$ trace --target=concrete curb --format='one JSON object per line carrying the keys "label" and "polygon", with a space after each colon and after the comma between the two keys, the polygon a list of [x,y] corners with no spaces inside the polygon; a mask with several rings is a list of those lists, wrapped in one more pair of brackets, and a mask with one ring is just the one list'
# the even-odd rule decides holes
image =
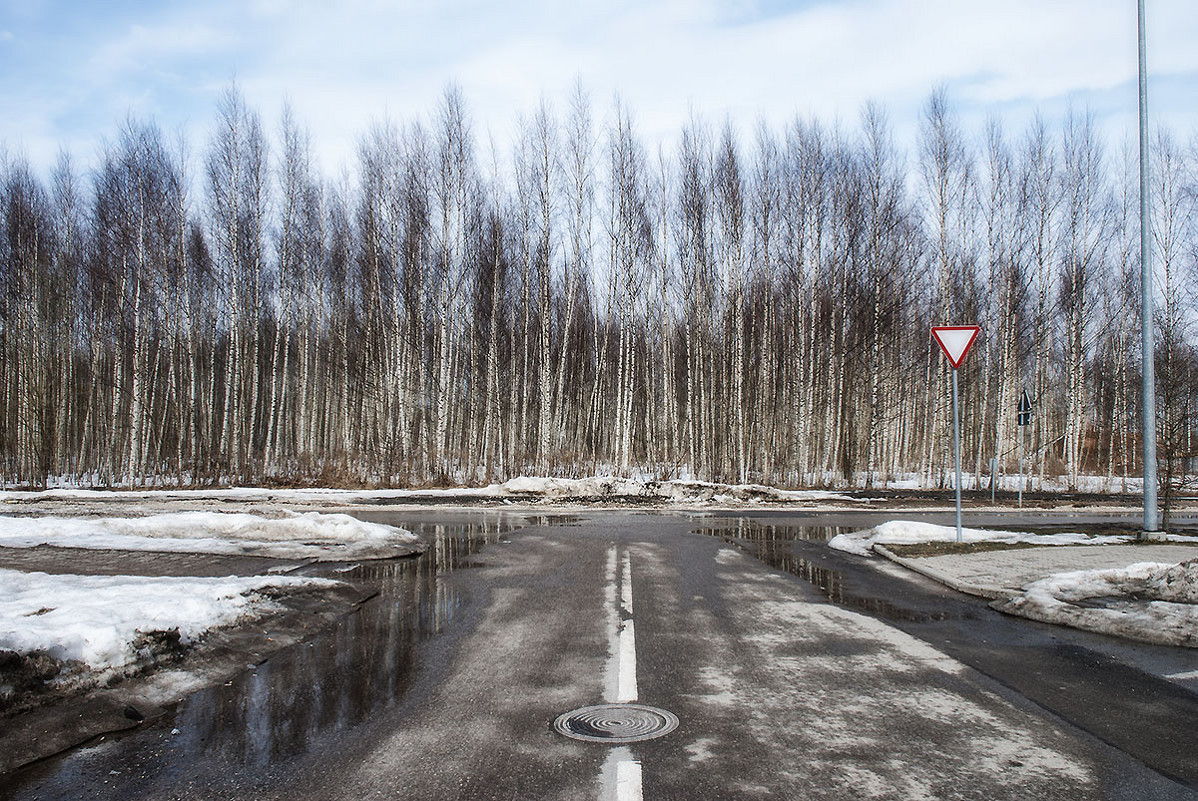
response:
{"label": "concrete curb", "polygon": [[992,585],[981,585],[964,582],[920,563],[920,559],[902,558],[881,544],[874,544],[872,550],[887,559],[901,566],[960,592],[975,596],[993,600],[1007,600],[1017,596],[1019,591]]}

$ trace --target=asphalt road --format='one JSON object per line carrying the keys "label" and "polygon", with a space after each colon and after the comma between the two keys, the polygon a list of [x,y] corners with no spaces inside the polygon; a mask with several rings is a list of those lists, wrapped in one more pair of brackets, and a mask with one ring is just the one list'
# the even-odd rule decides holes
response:
{"label": "asphalt road", "polygon": [[[983,605],[888,564],[845,556],[803,539],[824,526],[859,526],[865,518],[788,515],[708,516],[594,512],[509,530],[510,521],[483,513],[448,516],[431,511],[394,517],[438,542],[423,562],[364,565],[339,575],[383,586],[379,598],[327,634],[281,653],[225,685],[187,698],[169,714],[140,728],[0,779],[0,798],[357,799],[726,799],[753,798],[852,799],[1198,799],[1198,748],[1192,731],[1198,695],[1158,676],[1186,656],[1003,618]],[[659,738],[617,746],[569,739],[551,727],[562,712],[614,701],[633,701],[677,715],[678,728]]]}

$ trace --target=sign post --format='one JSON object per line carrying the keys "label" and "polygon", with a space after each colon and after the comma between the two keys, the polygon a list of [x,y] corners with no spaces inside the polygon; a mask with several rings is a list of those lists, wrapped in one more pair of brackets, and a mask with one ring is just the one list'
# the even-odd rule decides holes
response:
{"label": "sign post", "polygon": [[956,542],[962,542],[961,477],[960,434],[960,419],[958,401],[958,370],[981,330],[979,326],[933,326],[932,334],[947,358],[952,368],[952,396],[955,469],[956,528]]}
{"label": "sign post", "polygon": [[1017,409],[1017,419],[1019,430],[1019,457],[1020,467],[1019,490],[1019,508],[1022,508],[1022,498],[1024,487],[1024,458],[1023,454],[1025,434],[1023,429],[1031,425],[1031,419],[1032,411],[1030,399],[1026,390],[1023,390]]}

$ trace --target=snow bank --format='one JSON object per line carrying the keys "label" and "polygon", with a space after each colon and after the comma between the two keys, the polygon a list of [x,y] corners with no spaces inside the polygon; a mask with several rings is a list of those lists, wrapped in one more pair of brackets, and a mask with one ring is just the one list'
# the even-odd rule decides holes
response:
{"label": "snow bank", "polygon": [[80,662],[95,670],[117,670],[138,663],[149,633],[178,631],[181,644],[188,644],[207,631],[278,607],[260,592],[271,590],[333,586],[339,583],[325,579],[286,577],[171,578],[116,576],[53,575],[0,570],[0,585],[5,589],[0,601],[0,649],[19,653],[44,652],[59,660]]}
{"label": "snow bank", "polygon": [[1198,604],[1198,560],[1191,560],[1169,568],[1162,572],[1153,574],[1149,579],[1148,591],[1161,600],[1179,603]]}
{"label": "snow bank", "polygon": [[448,502],[506,500],[535,501],[543,500],[618,501],[622,499],[663,503],[697,504],[746,503],[777,503],[830,500],[851,501],[851,496],[827,491],[789,491],[758,484],[733,485],[682,479],[658,481],[645,476],[630,478],[602,475],[576,479],[524,476],[484,487],[463,487],[444,489],[386,489],[364,490],[236,488],[188,490],[113,491],[78,488],[59,488],[39,492],[23,491],[0,491],[0,500],[14,502],[61,501],[65,502],[118,501],[164,502],[217,500],[225,502],[252,503],[274,502],[286,504],[337,504],[442,500]]}
{"label": "snow bank", "polygon": [[577,479],[548,478],[522,476],[488,488],[494,496],[533,497],[547,499],[633,499],[669,503],[785,502],[825,500],[853,500],[850,496],[826,491],[789,491],[758,484],[733,485],[689,480],[656,481],[649,479],[600,476]]}
{"label": "snow bank", "polygon": [[182,512],[131,518],[0,517],[0,546],[25,548],[46,545],[77,548],[248,555],[292,559],[347,560],[405,555],[420,547],[420,538],[405,529],[362,521],[345,514],[276,512],[272,517],[243,513],[203,512]]}
{"label": "snow bank", "polygon": [[[873,528],[835,536],[828,543],[830,547],[860,556],[869,556],[875,544],[889,545],[915,544],[929,542],[956,542],[956,528],[952,526],[942,526],[928,523],[905,521],[890,521]],[[1130,538],[1126,536],[1094,536],[1078,533],[1046,534],[985,530],[962,528],[962,541],[968,543],[984,542],[1015,543],[1027,543],[1041,545],[1095,545],[1127,542]]]}
{"label": "snow bank", "polygon": [[399,489],[351,490],[327,488],[287,488],[241,487],[191,489],[117,490],[64,487],[37,491],[21,490],[0,490],[0,501],[16,503],[43,501],[82,502],[91,501],[110,501],[164,503],[182,501],[217,501],[239,503],[279,502],[297,504],[342,504],[388,501],[473,498],[486,499],[498,494],[498,484],[483,488]]}
{"label": "snow bank", "polygon": [[993,604],[995,609],[1030,619],[1153,643],[1178,646],[1198,647],[1198,559],[1179,564],[1140,563],[1121,569],[1061,573],[1026,585],[1021,595]]}

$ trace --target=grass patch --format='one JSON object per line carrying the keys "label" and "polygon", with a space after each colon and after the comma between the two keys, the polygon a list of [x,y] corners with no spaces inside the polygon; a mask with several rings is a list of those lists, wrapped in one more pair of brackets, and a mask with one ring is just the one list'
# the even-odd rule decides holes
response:
{"label": "grass patch", "polygon": [[1054,546],[1029,543],[982,542],[970,543],[942,542],[932,542],[905,544],[888,544],[883,546],[899,557],[912,558],[951,555],[1050,547]]}

